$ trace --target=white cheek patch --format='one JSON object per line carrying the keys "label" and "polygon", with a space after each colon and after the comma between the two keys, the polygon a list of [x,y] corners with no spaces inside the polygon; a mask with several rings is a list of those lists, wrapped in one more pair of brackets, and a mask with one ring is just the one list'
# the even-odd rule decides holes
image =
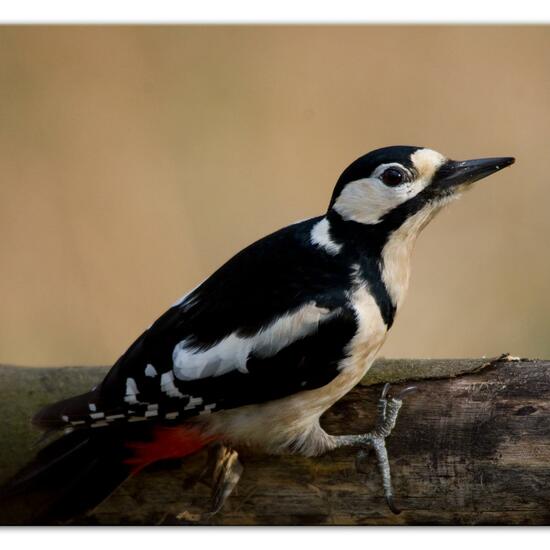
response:
{"label": "white cheek patch", "polygon": [[316,331],[320,322],[328,318],[331,314],[328,309],[318,307],[312,302],[294,312],[282,316],[254,335],[249,337],[242,337],[233,332],[217,344],[205,350],[200,350],[188,340],[183,340],[176,345],[173,352],[173,368],[175,376],[180,380],[193,380],[213,376],[219,376],[230,371],[237,370],[244,373],[248,372],[246,365],[249,355],[253,353],[260,357],[268,357],[274,355],[293,342],[302,338]]}
{"label": "white cheek patch", "polygon": [[421,149],[412,154],[411,158],[416,174],[414,181],[393,187],[385,185],[378,177],[390,166],[401,166],[394,163],[385,164],[378,167],[374,172],[371,177],[357,180],[346,185],[336,200],[333,207],[344,219],[366,224],[378,224],[383,216],[398,206],[414,197],[427,187],[436,171],[447,160],[442,155],[429,149]]}
{"label": "white cheek patch", "polygon": [[383,216],[396,207],[419,193],[424,188],[419,186],[403,185],[396,187],[389,187],[377,178],[373,177],[355,181],[346,185],[334,203],[333,209],[340,214],[345,221],[349,220],[365,224],[377,224]]}

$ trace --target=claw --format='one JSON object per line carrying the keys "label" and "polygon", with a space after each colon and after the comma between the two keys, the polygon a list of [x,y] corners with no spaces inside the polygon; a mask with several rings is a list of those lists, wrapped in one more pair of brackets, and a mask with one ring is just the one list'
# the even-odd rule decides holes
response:
{"label": "claw", "polygon": [[203,470],[203,474],[207,473],[212,476],[212,484],[211,505],[209,511],[197,514],[186,511],[179,513],[176,517],[177,520],[195,523],[207,521],[220,512],[229,496],[230,496],[237,484],[243,471],[243,468],[238,458],[238,453],[234,450],[224,445],[220,445],[210,451],[207,467]]}
{"label": "claw", "polygon": [[408,386],[399,392],[399,394],[393,399],[402,400],[404,396],[410,393],[413,393],[419,390],[416,386]]}
{"label": "claw", "polygon": [[373,431],[360,435],[333,436],[339,446],[358,446],[363,448],[357,454],[355,460],[356,470],[360,473],[368,473],[364,468],[362,463],[367,457],[369,451],[374,450],[376,457],[379,471],[381,476],[385,499],[391,512],[397,515],[401,513],[394,500],[390,466],[385,441],[395,426],[398,414],[402,404],[402,400],[404,396],[417,390],[417,386],[407,386],[398,393],[396,397],[387,397],[391,385],[387,382],[383,387],[377,406],[377,419]]}
{"label": "claw", "polygon": [[402,510],[398,508],[395,504],[394,499],[392,495],[388,495],[387,497],[386,495],[386,501],[389,508],[395,515],[397,515],[401,514]]}
{"label": "claw", "polygon": [[239,481],[243,471],[243,467],[238,459],[238,453],[231,449],[224,447],[220,453],[219,458],[214,470],[214,483],[215,483],[212,501],[212,507],[209,513],[209,517],[218,513],[222,508]]}

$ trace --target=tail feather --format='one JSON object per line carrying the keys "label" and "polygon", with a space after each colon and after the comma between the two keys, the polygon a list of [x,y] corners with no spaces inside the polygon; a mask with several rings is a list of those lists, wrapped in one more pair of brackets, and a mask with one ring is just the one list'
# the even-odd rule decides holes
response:
{"label": "tail feather", "polygon": [[89,404],[98,400],[98,388],[91,391],[59,401],[55,402],[44,407],[37,412],[32,419],[33,425],[41,429],[49,430],[63,428],[70,425],[65,420],[70,417],[71,421],[76,421],[84,419],[89,419],[90,411]]}
{"label": "tail feather", "polygon": [[0,515],[4,524],[46,524],[63,522],[80,515],[97,506],[117,488],[131,473],[131,468],[124,463],[124,450],[123,445],[114,441],[110,436],[76,431],[61,437],[40,451],[33,460],[12,478],[0,491]]}
{"label": "tail feather", "polygon": [[59,447],[59,442],[67,443],[62,438],[55,441],[56,445],[52,445],[52,449],[47,448],[38,453],[35,459],[18,472],[16,476],[9,481],[0,491],[0,497],[12,494],[17,494],[26,490],[30,484],[36,484],[45,475],[50,475],[58,465],[63,466],[70,458],[75,453],[81,448],[87,445],[89,438],[84,439],[79,442],[71,442],[74,446],[64,449],[57,449],[57,453],[50,452],[55,448]]}
{"label": "tail feather", "polygon": [[48,524],[64,522],[77,518],[96,507],[130,476],[137,473],[146,466],[157,461],[182,457],[196,452],[214,439],[204,436],[197,428],[185,427],[140,426],[133,428],[101,430],[76,430],[62,436],[37,453],[36,457],[0,489],[0,516],[2,524]]}

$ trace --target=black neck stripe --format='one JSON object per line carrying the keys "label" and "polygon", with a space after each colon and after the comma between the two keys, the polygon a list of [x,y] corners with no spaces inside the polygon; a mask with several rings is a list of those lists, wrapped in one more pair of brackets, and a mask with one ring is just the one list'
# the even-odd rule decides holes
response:
{"label": "black neck stripe", "polygon": [[367,225],[351,221],[346,221],[335,211],[331,209],[327,215],[330,225],[330,236],[343,247],[339,255],[346,257],[350,264],[357,264],[360,270],[359,275],[369,284],[369,290],[373,296],[378,306],[383,319],[389,329],[392,325],[394,320],[396,308],[392,301],[387,288],[382,278],[382,270],[383,266],[382,253],[383,248],[390,234],[378,225]]}
{"label": "black neck stripe", "polygon": [[382,279],[381,266],[382,261],[378,258],[374,258],[367,256],[360,258],[359,264],[361,275],[368,283],[370,292],[374,298],[386,326],[390,329],[394,321],[396,311],[396,307],[389,294],[387,287]]}

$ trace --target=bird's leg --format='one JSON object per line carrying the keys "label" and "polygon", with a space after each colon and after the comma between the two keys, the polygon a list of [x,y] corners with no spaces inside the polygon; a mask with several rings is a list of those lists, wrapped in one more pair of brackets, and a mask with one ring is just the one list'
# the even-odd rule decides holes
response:
{"label": "bird's leg", "polygon": [[198,515],[185,511],[177,515],[177,519],[191,521],[195,522],[207,520],[219,512],[236,486],[243,472],[243,467],[238,458],[238,453],[234,450],[222,444],[217,446],[211,454],[206,468],[203,473],[211,473],[211,505],[209,511]]}
{"label": "bird's leg", "polygon": [[394,514],[399,514],[400,510],[394,504],[390,467],[387,450],[385,444],[385,440],[391,433],[395,426],[403,398],[406,394],[416,390],[413,386],[408,387],[403,390],[395,397],[387,397],[390,384],[385,384],[377,406],[377,419],[374,429],[369,433],[357,435],[334,436],[335,448],[347,446],[364,447],[359,452],[356,459],[356,467],[360,472],[360,462],[365,459],[368,454],[367,450],[374,449],[383,483],[384,494],[389,507]]}

